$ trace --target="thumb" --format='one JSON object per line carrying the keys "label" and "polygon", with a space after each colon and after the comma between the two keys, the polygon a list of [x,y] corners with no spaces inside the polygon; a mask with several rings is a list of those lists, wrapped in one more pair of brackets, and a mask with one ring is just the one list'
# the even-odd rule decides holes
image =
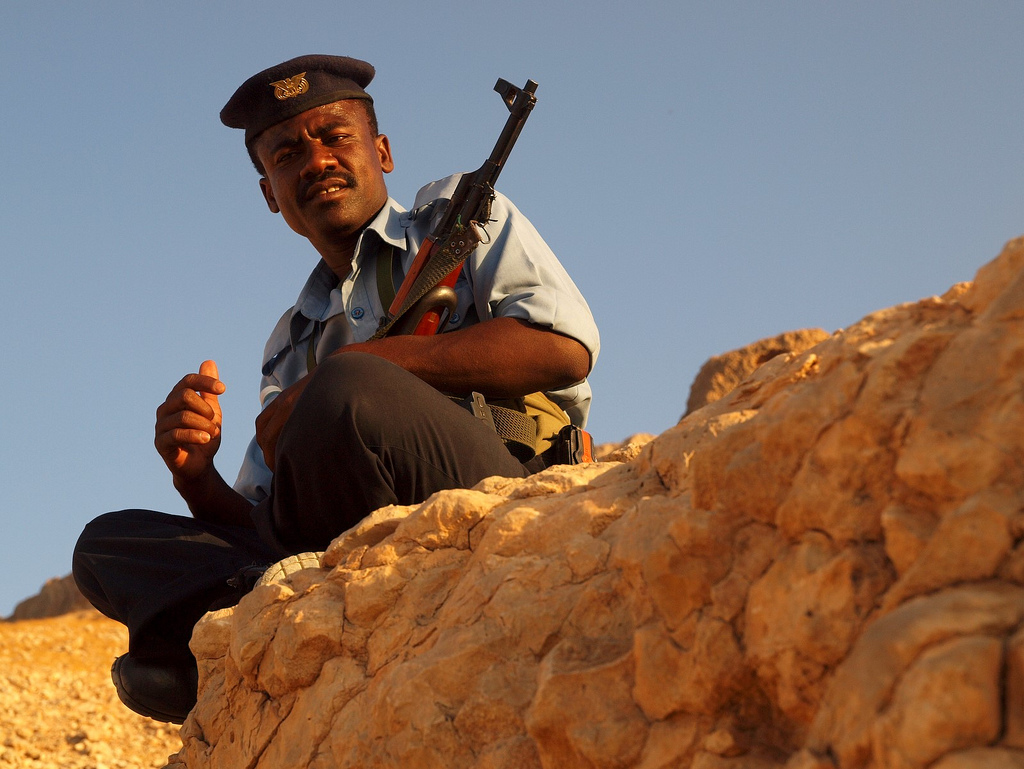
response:
{"label": "thumb", "polygon": [[198,373],[205,376],[209,376],[215,378],[219,378],[219,373],[215,361],[211,360],[205,360],[200,366]]}
{"label": "thumb", "polygon": [[199,366],[199,375],[208,376],[218,380],[212,392],[205,392],[201,393],[202,398],[217,408],[219,404],[218,395],[223,393],[226,388],[224,384],[219,381],[219,373],[215,361],[211,360],[206,360]]}

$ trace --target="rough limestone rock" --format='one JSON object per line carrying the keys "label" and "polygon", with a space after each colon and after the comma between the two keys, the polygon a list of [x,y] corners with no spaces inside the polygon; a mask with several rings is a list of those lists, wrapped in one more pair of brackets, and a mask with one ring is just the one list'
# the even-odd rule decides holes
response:
{"label": "rough limestone rock", "polygon": [[776,356],[788,353],[799,353],[828,338],[829,334],[823,330],[815,328],[786,332],[773,337],[762,339],[741,348],[712,357],[702,366],[691,386],[684,417],[697,410],[721,398],[749,376],[755,369]]}
{"label": "rough limestone rock", "polygon": [[1023,769],[1024,748],[1024,238],[979,272],[973,285],[957,285],[943,296],[884,310],[798,354],[776,355],[727,396],[694,413],[623,461],[554,468],[524,480],[488,479],[473,489],[440,493],[416,507],[383,509],[332,544],[321,564],[251,592],[237,607],[206,615],[191,641],[201,666],[200,702],[184,726],[177,767],[236,767],[559,769],[862,769]]}
{"label": "rough limestone rock", "polygon": [[61,578],[52,578],[46,581],[39,593],[20,602],[15,608],[8,620],[13,621],[54,617],[77,611],[92,610],[92,606],[79,590],[71,574]]}

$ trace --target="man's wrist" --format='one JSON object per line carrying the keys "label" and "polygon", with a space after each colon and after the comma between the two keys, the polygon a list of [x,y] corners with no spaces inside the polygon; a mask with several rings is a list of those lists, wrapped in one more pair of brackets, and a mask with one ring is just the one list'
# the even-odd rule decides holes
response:
{"label": "man's wrist", "polygon": [[191,477],[173,474],[172,480],[175,490],[188,502],[199,501],[207,497],[220,478],[219,473],[211,466],[210,470],[198,476]]}

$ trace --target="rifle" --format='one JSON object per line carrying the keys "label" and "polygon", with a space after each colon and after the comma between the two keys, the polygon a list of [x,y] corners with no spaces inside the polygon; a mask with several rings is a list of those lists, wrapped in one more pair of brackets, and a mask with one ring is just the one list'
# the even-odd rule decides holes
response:
{"label": "rifle", "polygon": [[372,338],[378,339],[391,334],[431,335],[440,332],[454,311],[457,303],[454,287],[464,262],[485,236],[483,227],[490,219],[491,204],[495,196],[494,185],[536,101],[537,82],[529,79],[522,89],[500,78],[493,89],[500,95],[510,114],[490,156],[479,169],[461,178],[441,219],[424,240],[381,325]]}

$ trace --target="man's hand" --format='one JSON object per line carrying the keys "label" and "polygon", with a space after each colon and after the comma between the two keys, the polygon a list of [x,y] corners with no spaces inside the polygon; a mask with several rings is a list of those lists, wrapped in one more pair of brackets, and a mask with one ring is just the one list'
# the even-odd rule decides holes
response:
{"label": "man's hand", "polygon": [[220,380],[215,361],[209,360],[202,363],[197,374],[188,374],[178,382],[156,411],[155,446],[174,478],[174,485],[185,500],[196,518],[224,524],[253,527],[249,514],[252,504],[226,484],[214,467],[213,460],[221,442],[222,414],[218,396],[225,392],[225,386]]}
{"label": "man's hand", "polygon": [[263,452],[265,462],[271,471],[275,471],[276,457],[276,447],[281,430],[293,412],[296,402],[310,380],[311,374],[308,374],[278,394],[261,412],[256,419],[256,440]]}
{"label": "man's hand", "polygon": [[192,483],[208,476],[213,468],[213,459],[220,445],[222,417],[218,396],[225,392],[225,385],[218,379],[218,368],[213,360],[202,362],[198,374],[188,374],[178,382],[156,411],[155,444],[157,450],[174,477],[176,483]]}

